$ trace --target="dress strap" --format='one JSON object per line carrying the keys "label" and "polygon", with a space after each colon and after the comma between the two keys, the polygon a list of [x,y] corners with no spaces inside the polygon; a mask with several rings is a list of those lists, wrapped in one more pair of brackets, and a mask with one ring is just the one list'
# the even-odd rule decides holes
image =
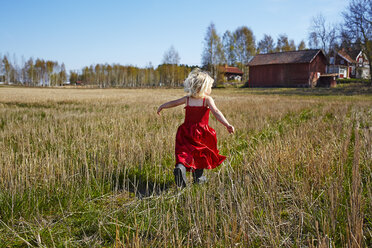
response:
{"label": "dress strap", "polygon": [[187,97],[186,104],[187,107],[189,104],[189,97]]}
{"label": "dress strap", "polygon": [[205,96],[203,99],[203,108],[205,105]]}

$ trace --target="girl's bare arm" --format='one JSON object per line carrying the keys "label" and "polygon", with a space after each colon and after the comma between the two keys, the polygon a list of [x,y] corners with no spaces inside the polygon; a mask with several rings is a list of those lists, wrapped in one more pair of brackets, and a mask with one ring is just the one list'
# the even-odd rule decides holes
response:
{"label": "girl's bare arm", "polygon": [[222,123],[227,129],[229,133],[234,133],[235,130],[233,126],[229,124],[229,123],[226,119],[222,113],[216,106],[213,99],[211,97],[207,97],[206,100],[206,102],[212,113],[220,123]]}
{"label": "girl's bare arm", "polygon": [[180,98],[176,100],[170,101],[165,103],[160,106],[159,107],[157,111],[157,114],[161,114],[159,113],[163,110],[161,109],[172,108],[178,106],[182,104],[185,104],[186,102],[187,97],[186,96],[181,98]]}

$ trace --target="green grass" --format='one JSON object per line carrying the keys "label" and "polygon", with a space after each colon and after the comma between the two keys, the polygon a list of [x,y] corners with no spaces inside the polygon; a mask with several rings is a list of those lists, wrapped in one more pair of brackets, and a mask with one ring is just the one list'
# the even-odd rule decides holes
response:
{"label": "green grass", "polygon": [[[369,247],[372,242],[371,188],[372,98],[364,89],[354,92],[354,87],[344,89],[302,89],[218,89],[213,92],[218,106],[236,128],[236,134],[228,135],[225,129],[212,117],[209,124],[216,129],[222,154],[227,155],[227,161],[217,169],[206,172],[209,182],[205,185],[192,185],[183,190],[178,190],[173,181],[172,169],[174,165],[174,134],[183,117],[181,108],[166,111],[158,118],[154,112],[159,104],[182,94],[181,90],[69,90],[70,97],[65,96],[66,91],[39,89],[21,93],[16,89],[1,96],[0,105],[0,157],[0,247],[123,247],[188,247],[263,247],[313,247],[323,245],[346,247],[353,244],[352,233],[363,247]],[[54,99],[44,99],[44,94],[54,94]],[[360,205],[352,205],[359,196]],[[361,216],[352,219],[356,210]]]}

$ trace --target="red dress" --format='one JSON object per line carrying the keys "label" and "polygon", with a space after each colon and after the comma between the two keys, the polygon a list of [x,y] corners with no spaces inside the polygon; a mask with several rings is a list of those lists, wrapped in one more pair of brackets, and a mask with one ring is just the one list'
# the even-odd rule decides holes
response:
{"label": "red dress", "polygon": [[208,125],[210,109],[205,104],[205,97],[203,100],[203,106],[189,106],[188,102],[190,98],[187,98],[185,121],[178,129],[176,136],[175,154],[176,156],[176,164],[182,163],[188,171],[196,169],[213,169],[220,165],[226,158],[226,157],[219,154],[219,150],[217,148],[217,139],[215,130]]}

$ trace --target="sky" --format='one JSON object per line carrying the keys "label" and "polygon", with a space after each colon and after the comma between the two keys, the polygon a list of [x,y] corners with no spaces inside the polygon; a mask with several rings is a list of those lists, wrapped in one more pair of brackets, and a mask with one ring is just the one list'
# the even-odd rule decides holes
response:
{"label": "sky", "polygon": [[220,36],[227,30],[233,31],[242,26],[246,26],[252,30],[257,42],[263,38],[264,34],[271,35],[275,41],[280,34],[285,34],[298,45],[302,39],[307,43],[307,39],[312,18],[320,13],[325,16],[327,23],[342,23],[342,11],[346,10],[349,0],[229,0],[187,0],[104,0],[0,0],[0,55],[9,54],[11,58],[16,58],[17,63],[21,63],[22,59],[35,58],[63,62],[68,70],[79,70],[83,67],[99,63],[130,65],[145,67],[151,65],[156,66],[162,63],[164,54],[172,45],[180,55],[180,64],[200,65],[204,38],[208,26],[213,22]]}

